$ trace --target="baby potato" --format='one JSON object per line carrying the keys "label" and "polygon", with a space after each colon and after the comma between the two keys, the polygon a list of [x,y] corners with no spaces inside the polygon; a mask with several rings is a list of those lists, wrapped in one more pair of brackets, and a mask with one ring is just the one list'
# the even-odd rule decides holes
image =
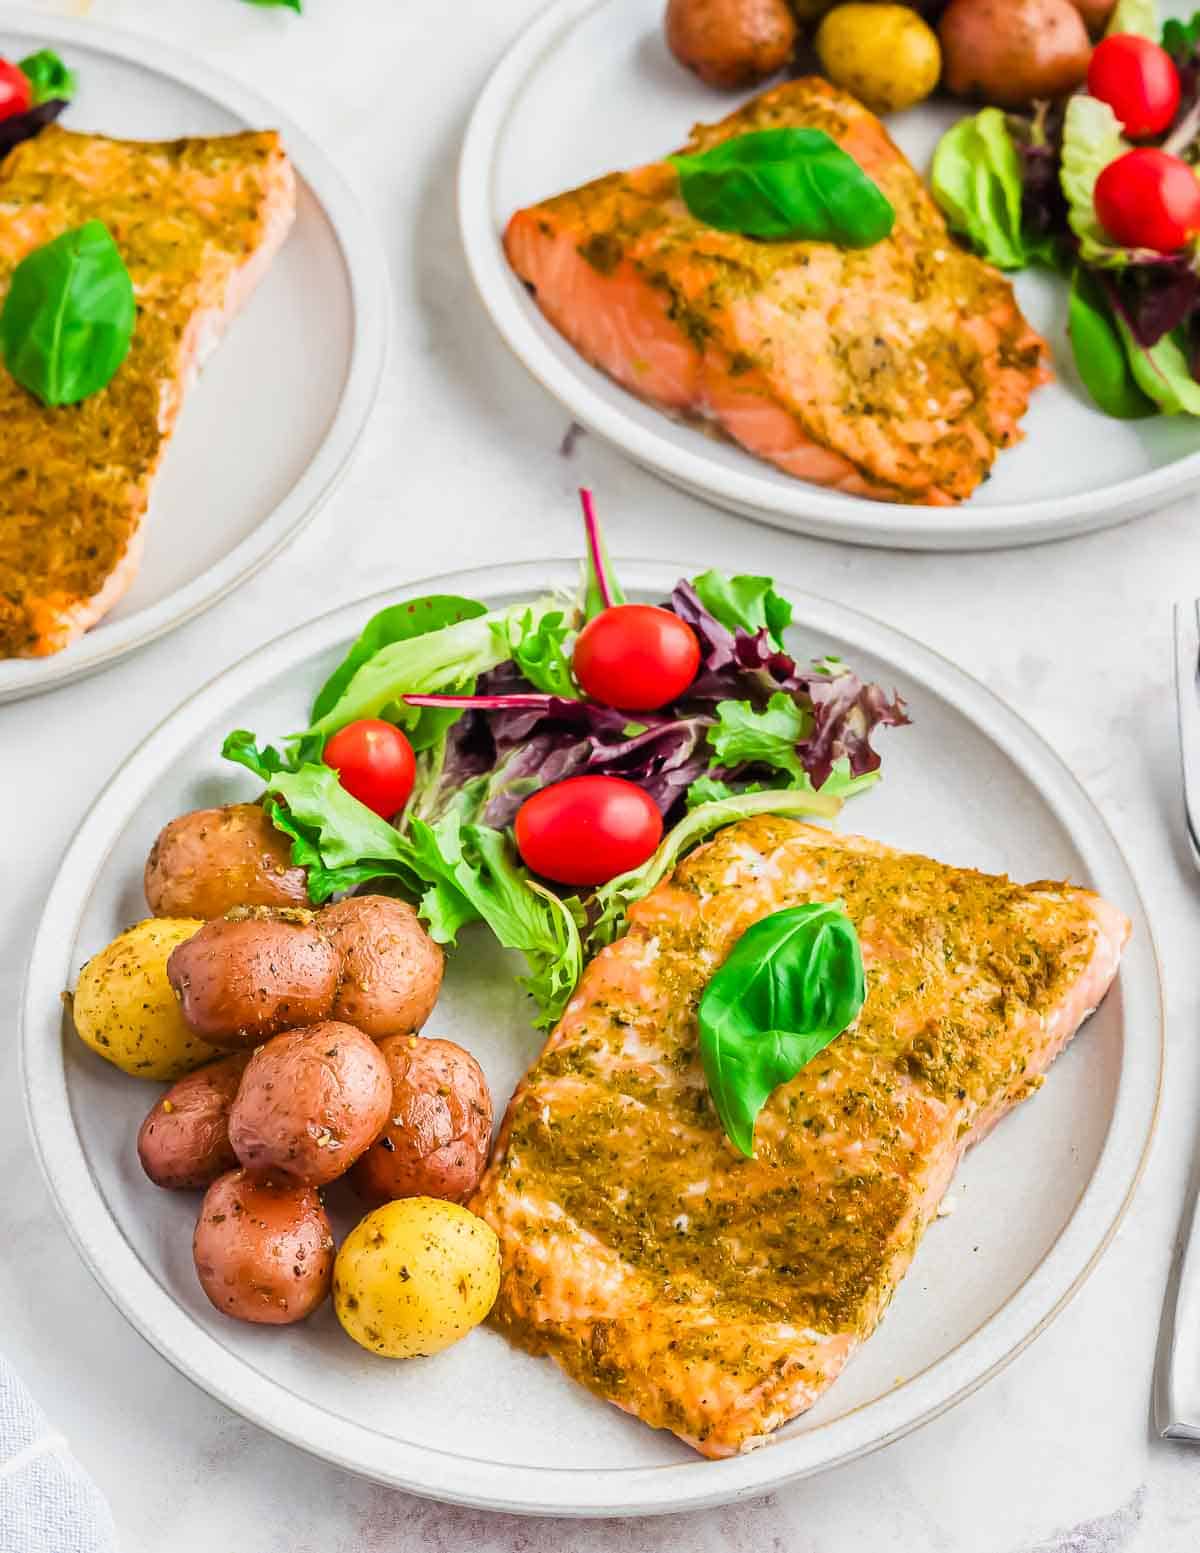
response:
{"label": "baby potato", "polygon": [[487,1316],[499,1292],[500,1252],[499,1239],[490,1226],[460,1205],[426,1197],[414,1197],[392,1202],[370,1212],[344,1241],[335,1262],[333,1287],[335,1311],[345,1331],[365,1349],[390,1358],[429,1356],[450,1347]]}
{"label": "baby potato", "polygon": [[281,1031],[316,1023],[330,1015],[342,968],[339,955],[314,924],[313,914],[299,909],[240,908],[207,923],[169,958],[168,975],[188,1026],[214,1044],[233,1049],[251,1047]]}
{"label": "baby potato", "polygon": [[193,1239],[194,1262],[201,1286],[214,1307],[226,1315],[249,1322],[273,1325],[289,1324],[304,1319],[324,1300],[330,1289],[334,1259],[334,1238],[318,1192],[278,1173],[260,1174],[234,1169],[213,1182],[204,1198]]}
{"label": "baby potato", "polygon": [[304,906],[307,902],[306,872],[291,863],[289,840],[275,828],[261,805],[244,803],[195,811],[170,821],[159,834],[152,847],[145,867],[144,886],[149,909],[156,916],[218,917],[235,906]]}
{"label": "baby potato", "polygon": [[342,977],[330,1017],[353,1024],[372,1039],[415,1032],[426,1022],[440,993],[445,956],[420,923],[412,905],[380,894],[348,898],[321,911],[317,926],[342,958]]}
{"label": "baby potato", "polygon": [[836,6],[823,18],[814,41],[822,69],[832,82],[852,93],[876,113],[887,113],[907,109],[925,99],[936,88],[941,70],[941,51],[936,34],[910,7],[900,4],[855,3]]}
{"label": "baby potato", "polygon": [[664,26],[668,45],[677,60],[709,84],[727,89],[756,84],[782,69],[791,57],[797,38],[797,25],[786,0],[668,0]]}
{"label": "baby potato", "polygon": [[150,1079],[173,1080],[222,1054],[186,1024],[167,977],[168,958],[204,926],[195,919],[151,919],[128,928],[83,966],[71,1003],[75,1027],[82,1040],[102,1057],[129,1074]]}
{"label": "baby potato", "polygon": [[946,88],[956,96],[980,99],[1001,107],[1020,107],[1036,99],[1061,97],[1082,83],[1087,73],[1091,47],[1082,15],[1069,0],[951,0],[939,24]]}
{"label": "baby potato", "polygon": [[228,1135],[228,1116],[251,1053],[235,1053],[201,1067],[178,1081],[162,1096],[144,1120],[138,1134],[137,1151],[145,1174],[159,1187],[170,1189],[202,1189],[239,1164]]}
{"label": "baby potato", "polygon": [[229,1115],[229,1136],[238,1159],[248,1168],[280,1170],[307,1185],[322,1185],[345,1173],[380,1134],[390,1115],[392,1085],[386,1061],[370,1039],[348,1024],[328,1021],[281,1035],[253,1052]]}
{"label": "baby potato", "polygon": [[492,1102],[484,1074],[472,1055],[452,1041],[395,1035],[378,1044],[390,1072],[392,1084],[391,1118],[380,1137],[358,1161],[350,1177],[354,1189],[368,1202],[380,1203],[407,1196],[425,1196],[463,1203],[474,1192],[486,1166],[492,1135]]}

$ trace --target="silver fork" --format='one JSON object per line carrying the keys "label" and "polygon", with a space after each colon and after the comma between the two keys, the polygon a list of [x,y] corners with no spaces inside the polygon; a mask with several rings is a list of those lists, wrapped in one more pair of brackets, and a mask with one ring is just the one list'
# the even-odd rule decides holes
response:
{"label": "silver fork", "polygon": [[[1200,1195],[1192,1205],[1192,1220],[1178,1268],[1173,1314],[1168,1306],[1166,1317],[1173,1322],[1169,1333],[1163,1334],[1155,1388],[1155,1419],[1159,1434],[1165,1438],[1200,1442]],[[1175,606],[1175,660],[1177,700],[1187,837],[1196,866],[1200,870],[1200,600]]]}

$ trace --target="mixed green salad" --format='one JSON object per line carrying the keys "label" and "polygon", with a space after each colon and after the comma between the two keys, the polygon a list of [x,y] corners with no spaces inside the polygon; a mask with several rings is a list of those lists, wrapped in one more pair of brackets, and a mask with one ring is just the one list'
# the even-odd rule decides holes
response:
{"label": "mixed green salad", "polygon": [[[590,954],[622,933],[627,908],[650,891],[690,847],[729,822],[760,813],[834,817],[844,801],[877,781],[881,759],[870,742],[875,728],[908,722],[902,701],[832,657],[800,666],[784,645],[792,608],[766,577],[709,572],[679,581],[662,606],[627,605],[606,554],[587,493],[583,492],[589,553],[577,595],[543,597],[493,610],[465,596],[433,595],[395,604],[374,615],[315,697],[308,727],[272,746],[245,729],[228,734],[222,753],[258,776],[273,823],[291,839],[293,861],[306,869],[314,904],[367,884],[411,900],[437,943],[453,946],[462,927],[478,920],[529,962],[523,983],[537,1005],[539,1027],[556,1023]],[[682,640],[691,654],[682,687],[650,710],[647,683],[662,671],[643,634],[649,628]],[[585,692],[614,667],[638,679],[640,711],[614,705]],[[622,826],[585,888],[570,885],[581,857],[595,850],[615,801]],[[597,644],[629,644],[624,663],[597,660]],[[537,831],[525,820],[538,808],[552,811]],[[572,839],[572,814],[583,827]]]}
{"label": "mixed green salad", "polygon": [[1061,272],[1070,282],[1068,328],[1078,374],[1097,405],[1113,417],[1135,418],[1158,413],[1200,415],[1200,108],[1200,12],[1189,22],[1160,22],[1156,0],[1118,0],[1105,36],[1092,53],[1086,87],[1061,103],[1039,103],[1026,115],[989,107],[953,126],[935,150],[930,186],[950,225],[983,256],[1007,271],[1043,264]]}

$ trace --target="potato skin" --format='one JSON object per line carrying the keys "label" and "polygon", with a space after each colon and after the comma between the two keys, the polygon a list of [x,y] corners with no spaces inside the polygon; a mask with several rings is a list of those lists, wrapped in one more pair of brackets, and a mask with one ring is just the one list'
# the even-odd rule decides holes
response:
{"label": "potato skin", "polygon": [[375,1040],[419,1030],[430,1015],[440,992],[445,956],[419,922],[416,912],[409,904],[380,894],[348,898],[321,911],[317,926],[342,958],[342,976],[330,1017],[350,1023]]}
{"label": "potato skin", "polygon": [[246,1168],[279,1170],[307,1185],[322,1185],[345,1173],[377,1138],[388,1120],[393,1089],[387,1064],[373,1041],[351,1026],[332,1020],[278,1036],[253,1053],[230,1113],[229,1136],[236,1155]]}
{"label": "potato skin", "polygon": [[217,917],[236,906],[304,906],[307,902],[306,872],[290,863],[290,842],[274,827],[261,805],[244,803],[194,811],[168,822],[154,842],[145,867],[144,886],[148,904],[154,916],[190,916],[205,919]]}
{"label": "potato skin", "polygon": [[138,1155],[145,1173],[157,1186],[168,1189],[202,1189],[239,1164],[228,1136],[228,1115],[251,1054],[247,1052],[232,1054],[198,1069],[178,1081],[162,1096],[143,1121],[137,1140]]}
{"label": "potato skin", "polygon": [[823,69],[831,82],[849,91],[876,113],[900,111],[923,101],[936,87],[941,71],[941,51],[936,34],[911,8],[898,4],[856,3],[837,6],[826,15],[817,32],[814,44]]}
{"label": "potato skin", "polygon": [[283,1325],[305,1319],[325,1298],[331,1286],[334,1257],[334,1238],[318,1192],[278,1173],[256,1174],[237,1168],[216,1179],[205,1195],[193,1239],[193,1255],[199,1281],[211,1304],[225,1315],[259,1324]]}
{"label": "potato skin", "polygon": [[492,1136],[493,1106],[486,1080],[474,1057],[452,1041],[395,1035],[378,1044],[393,1081],[390,1118],[380,1137],[354,1166],[349,1182],[364,1200],[375,1205],[403,1197],[424,1196],[462,1203],[472,1195],[486,1167]]}
{"label": "potato skin", "polygon": [[74,1024],[81,1039],[102,1057],[129,1074],[150,1079],[173,1080],[222,1054],[185,1023],[169,982],[167,969],[171,954],[204,927],[198,920],[149,918],[125,930],[83,966],[71,1002]]}
{"label": "potato skin", "polygon": [[455,1343],[487,1316],[499,1292],[500,1242],[490,1226],[460,1205],[421,1196],[389,1203],[370,1212],[345,1239],[335,1262],[333,1289],[336,1315],[347,1333],[365,1349],[385,1357],[406,1358],[436,1354]]}
{"label": "potato skin", "polygon": [[1106,26],[1116,5],[1116,0],[1071,0],[1083,18],[1085,25],[1093,36],[1099,36]]}
{"label": "potato skin", "polygon": [[668,0],[665,21],[666,43],[677,60],[711,86],[733,88],[757,84],[782,69],[792,55],[797,39],[797,25],[786,0]]}
{"label": "potato skin", "polygon": [[1035,99],[1060,97],[1077,87],[1086,76],[1091,47],[1083,19],[1070,0],[952,0],[938,26],[944,61],[943,83],[955,96],[977,98],[1001,107],[1020,107]]}
{"label": "potato skin", "polygon": [[330,1015],[342,970],[339,955],[315,925],[312,914],[298,909],[240,908],[209,922],[170,957],[167,973],[188,1026],[212,1044],[234,1049],[254,1046],[283,1030],[314,1024]]}

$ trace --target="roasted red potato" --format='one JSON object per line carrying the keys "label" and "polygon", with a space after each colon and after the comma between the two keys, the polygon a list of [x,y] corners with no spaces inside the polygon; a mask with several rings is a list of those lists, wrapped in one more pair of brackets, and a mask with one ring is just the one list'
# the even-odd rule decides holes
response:
{"label": "roasted red potato", "polygon": [[384,1040],[378,1045],[392,1077],[391,1117],[381,1136],[354,1166],[350,1183],[367,1202],[377,1204],[401,1197],[428,1196],[463,1203],[472,1195],[484,1171],[491,1146],[493,1107],[486,1079],[474,1057],[452,1041],[398,1035]]}
{"label": "roasted red potato", "polygon": [[419,1031],[431,1013],[441,989],[445,955],[421,925],[411,905],[380,894],[346,898],[321,912],[316,925],[341,956],[342,976],[330,1017],[348,1022],[374,1039]]}
{"label": "roasted red potato", "polygon": [[300,909],[240,908],[210,922],[172,953],[167,965],[168,978],[177,995],[186,1024],[212,1044],[233,1048],[251,1047],[284,1030],[316,1023],[330,1016],[341,975],[341,956],[317,928],[313,914]]}
{"label": "roasted red potato", "polygon": [[306,872],[290,863],[290,841],[275,828],[260,804],[237,804],[191,812],[169,822],[154,842],[145,867],[144,886],[149,909],[156,916],[214,918],[237,906],[304,906],[307,902]]}
{"label": "roasted red potato", "polygon": [[194,1262],[202,1289],[216,1309],[236,1319],[263,1324],[289,1324],[306,1318],[327,1296],[331,1288],[334,1260],[334,1238],[318,1192],[278,1172],[258,1174],[235,1168],[214,1182],[205,1195],[193,1239]]}
{"label": "roasted red potato", "polygon": [[1070,0],[952,0],[941,18],[938,31],[943,55],[943,83],[952,94],[1004,107],[1021,107],[1037,99],[1061,97],[1081,84],[1087,73],[1091,47],[1083,17]]}
{"label": "roasted red potato", "polygon": [[786,0],[668,0],[665,21],[666,42],[677,60],[709,84],[726,89],[757,84],[783,68],[792,56],[799,30]]}
{"label": "roasted red potato", "polygon": [[229,1136],[238,1159],[248,1168],[281,1170],[304,1184],[321,1185],[345,1173],[379,1136],[391,1113],[392,1085],[388,1066],[377,1045],[354,1027],[334,1020],[281,1034],[253,1053],[230,1113]]}
{"label": "roasted red potato", "polygon": [[251,1054],[237,1053],[208,1064],[176,1082],[149,1112],[138,1133],[137,1146],[140,1161],[147,1176],[158,1186],[170,1189],[202,1189],[239,1164],[228,1135],[228,1115]]}

